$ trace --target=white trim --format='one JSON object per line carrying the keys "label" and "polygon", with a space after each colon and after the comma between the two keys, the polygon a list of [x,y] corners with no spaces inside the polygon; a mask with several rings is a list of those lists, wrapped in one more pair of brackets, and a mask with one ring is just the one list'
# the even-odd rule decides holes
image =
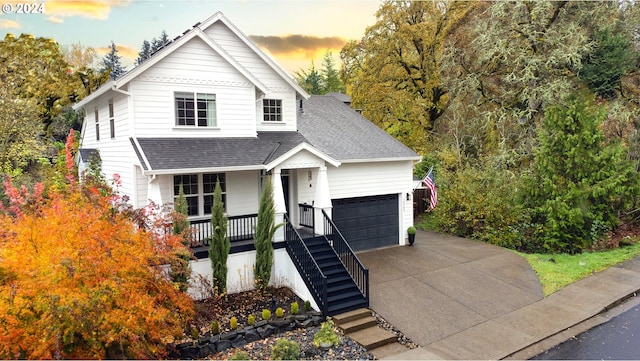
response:
{"label": "white trim", "polygon": [[[139,153],[143,159],[145,167],[141,167],[143,172],[143,175],[148,175],[147,171],[152,169],[151,168],[150,164],[146,156],[142,150],[142,148],[139,143],[137,139],[138,138],[132,137],[133,140],[138,152],[136,153]],[[147,170],[144,169],[146,166]]]}
{"label": "white trim", "polygon": [[309,144],[305,142],[298,144],[298,145],[287,152],[266,165],[266,170],[268,171],[278,166],[296,154],[303,150],[305,150],[311,153],[319,158],[335,167],[339,167],[341,164],[341,162],[331,157],[315,148]]}
{"label": "white trim", "polygon": [[418,162],[423,158],[419,157],[401,157],[403,158],[397,157],[399,158],[380,158],[350,159],[342,160],[341,163],[360,163],[379,162],[383,162],[404,161],[414,161]]}
{"label": "white trim", "polygon": [[232,172],[236,171],[257,170],[263,170],[267,167],[263,165],[252,165],[250,166],[239,166],[217,167],[195,168],[188,168],[168,169],[156,170],[150,169],[142,172],[146,176],[151,175],[166,175],[183,174],[206,173],[211,173]]}

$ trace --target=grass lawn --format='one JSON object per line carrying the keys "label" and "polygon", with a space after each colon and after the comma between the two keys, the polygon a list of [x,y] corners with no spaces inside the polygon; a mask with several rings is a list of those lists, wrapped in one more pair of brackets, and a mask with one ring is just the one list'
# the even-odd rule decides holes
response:
{"label": "grass lawn", "polygon": [[574,255],[562,254],[528,254],[516,252],[527,260],[537,274],[542,285],[543,290],[545,297],[569,284],[624,261],[640,255],[640,243],[637,238],[634,244],[610,250],[598,252],[585,252],[581,254]]}

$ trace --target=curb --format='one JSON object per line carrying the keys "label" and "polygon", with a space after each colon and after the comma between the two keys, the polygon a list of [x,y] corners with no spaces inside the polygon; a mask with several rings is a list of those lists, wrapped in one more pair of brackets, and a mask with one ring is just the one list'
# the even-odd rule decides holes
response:
{"label": "curb", "polygon": [[550,335],[518,350],[500,359],[509,360],[518,360],[529,359],[556,346],[561,344],[570,339],[597,326],[607,322],[612,318],[617,316],[635,305],[640,304],[640,297],[637,297],[640,293],[639,289],[624,296],[604,307],[597,313],[565,329]]}

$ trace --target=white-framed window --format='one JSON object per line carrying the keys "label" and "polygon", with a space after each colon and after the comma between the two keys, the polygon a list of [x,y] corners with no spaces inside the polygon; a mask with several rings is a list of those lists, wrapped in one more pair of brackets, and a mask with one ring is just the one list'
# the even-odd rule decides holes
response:
{"label": "white-framed window", "polygon": [[96,140],[100,140],[100,134],[99,115],[99,111],[97,107],[94,110],[95,127],[96,139]]}
{"label": "white-framed window", "polygon": [[211,93],[176,92],[174,94],[175,104],[176,120],[175,125],[180,126],[211,127],[217,127],[216,95]]}
{"label": "white-framed window", "polygon": [[181,185],[185,195],[188,207],[188,216],[201,216],[210,215],[213,205],[213,197],[216,181],[219,180],[222,191],[222,200],[226,210],[226,178],[224,173],[207,173],[203,174],[196,174],[174,175],[174,202],[177,200]]}
{"label": "white-framed window", "polygon": [[108,105],[109,119],[110,131],[110,135],[111,139],[115,139],[115,127],[114,108],[113,99],[110,99]]}
{"label": "white-framed window", "polygon": [[263,99],[263,121],[278,122],[282,121],[282,99]]}

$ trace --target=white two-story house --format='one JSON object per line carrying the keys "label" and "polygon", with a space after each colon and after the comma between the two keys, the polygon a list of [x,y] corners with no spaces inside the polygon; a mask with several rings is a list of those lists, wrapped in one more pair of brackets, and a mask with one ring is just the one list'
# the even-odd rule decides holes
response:
{"label": "white two-story house", "polygon": [[[272,281],[289,286],[328,313],[337,313],[339,303],[348,303],[347,286],[338,289],[337,272],[330,272],[321,252],[336,254],[344,261],[346,253],[406,243],[406,228],[412,225],[412,168],[420,157],[333,96],[310,96],[279,66],[220,12],[193,26],[145,61],[114,81],[109,82],[74,106],[85,110],[85,117],[81,134],[80,167],[84,166],[91,154],[99,154],[103,172],[108,179],[117,172],[121,181],[120,193],[127,196],[133,207],[144,207],[152,201],[160,205],[174,203],[181,185],[187,197],[189,217],[194,231],[194,251],[198,259],[192,262],[193,270],[206,275],[210,270],[206,256],[214,185],[217,179],[221,182],[232,247],[229,263],[228,288],[231,292],[253,287],[252,267],[255,261],[253,234],[264,177],[272,177],[278,222],[287,222],[274,239],[275,257]],[[363,280],[366,271],[352,255],[354,261],[342,262],[364,297],[368,297],[368,287]]]}

